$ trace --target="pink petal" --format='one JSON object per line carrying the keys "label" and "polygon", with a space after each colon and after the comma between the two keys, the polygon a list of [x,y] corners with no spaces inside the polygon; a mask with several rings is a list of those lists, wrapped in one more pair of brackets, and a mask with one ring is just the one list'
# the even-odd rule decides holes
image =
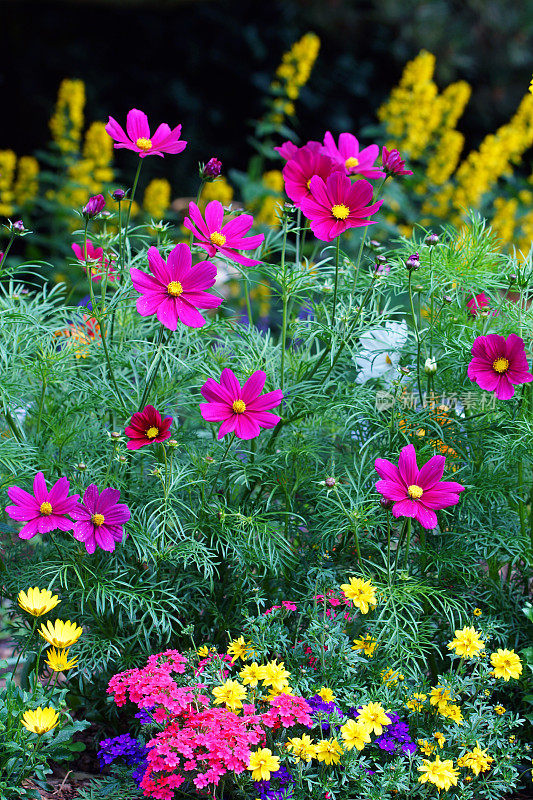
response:
{"label": "pink petal", "polygon": [[406,488],[402,485],[395,481],[381,480],[375,483],[377,491],[389,500],[400,501],[406,498]]}
{"label": "pink petal", "polygon": [[269,410],[278,406],[283,398],[283,394],[281,390],[276,390],[264,394],[247,403],[247,407],[250,411],[257,412],[269,411]]}
{"label": "pink petal", "polygon": [[421,468],[418,475],[417,482],[425,491],[431,489],[442,477],[446,460],[444,456],[440,455],[435,455]]}
{"label": "pink petal", "polygon": [[395,503],[392,510],[393,516],[396,518],[403,516],[414,518],[416,518],[418,513],[418,508],[417,504],[414,500],[410,499],[405,499]]}
{"label": "pink petal", "polygon": [[175,304],[176,312],[181,322],[188,327],[199,328],[205,325],[206,319],[199,313],[195,307],[188,303],[186,299],[183,297],[178,298]]}
{"label": "pink petal", "polygon": [[173,280],[171,271],[169,269],[165,261],[155,246],[153,246],[148,249],[147,256],[150,269],[156,279],[166,286]]}
{"label": "pink petal", "polygon": [[241,395],[241,388],[240,384],[232,370],[226,367],[221,374],[221,384],[228,392],[233,399],[240,399]]}
{"label": "pink petal", "polygon": [[145,113],[137,109],[133,109],[128,112],[127,119],[126,129],[129,137],[134,144],[140,138],[150,139],[150,129],[147,116]]}
{"label": "pink petal", "polygon": [[178,312],[178,303],[176,302],[176,298],[166,297],[158,304],[156,314],[159,321],[163,326],[171,330],[176,330],[180,316]]}
{"label": "pink petal", "polygon": [[262,391],[266,380],[266,373],[261,370],[258,370],[249,377],[243,386],[241,392],[241,397],[247,406],[253,401],[258,398]]}
{"label": "pink petal", "polygon": [[120,143],[123,147],[125,146],[127,147],[131,144],[125,132],[115,119],[109,116],[109,120],[105,128],[105,129],[109,136]]}
{"label": "pink petal", "polygon": [[191,202],[189,204],[189,213],[191,218],[194,223],[208,240],[210,236],[210,232],[198,207],[195,203]]}
{"label": "pink petal", "polygon": [[44,476],[42,472],[37,472],[34,478],[33,485],[33,489],[35,497],[39,505],[43,503],[48,501],[49,496],[45,481]]}
{"label": "pink petal", "polygon": [[417,483],[418,473],[415,450],[413,445],[410,444],[402,448],[399,458],[399,462],[398,466],[400,475],[405,482],[407,486],[412,485]]}
{"label": "pink petal", "polygon": [[238,414],[232,414],[232,416],[228,419],[223,422],[219,429],[217,437],[219,440],[229,433],[234,431],[238,420]]}
{"label": "pink petal", "polygon": [[217,231],[220,232],[223,220],[224,213],[222,204],[218,200],[213,200],[207,204],[205,211],[205,220],[209,231],[213,232]]}
{"label": "pink petal", "polygon": [[421,525],[425,528],[431,530],[437,527],[438,521],[435,512],[429,509],[424,507],[423,503],[419,503],[417,508],[417,512],[416,517]]}
{"label": "pink petal", "polygon": [[237,415],[237,421],[235,429],[236,436],[241,439],[248,440],[254,438],[260,434],[260,428],[257,422],[248,414],[244,413],[244,414]]}
{"label": "pink petal", "polygon": [[188,281],[188,277],[191,270],[192,261],[192,257],[190,249],[188,245],[184,243],[180,243],[175,246],[169,254],[167,258],[168,274],[172,280],[181,282],[184,288]]}
{"label": "pink petal", "polygon": [[201,403],[200,406],[201,416],[207,421],[218,421],[225,420],[234,415],[234,413],[231,406],[226,403],[220,402],[212,402],[208,403]]}
{"label": "pink petal", "polygon": [[375,461],[375,468],[380,478],[399,483],[401,479],[398,467],[391,462],[385,459],[377,458]]}

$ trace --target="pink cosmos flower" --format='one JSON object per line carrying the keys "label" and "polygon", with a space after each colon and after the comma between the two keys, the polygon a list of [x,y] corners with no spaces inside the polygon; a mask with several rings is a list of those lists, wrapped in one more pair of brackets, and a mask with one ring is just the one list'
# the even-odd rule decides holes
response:
{"label": "pink cosmos flower", "polygon": [[280,421],[280,417],[267,411],[278,406],[284,396],[280,389],[261,395],[267,375],[261,370],[254,372],[242,387],[231,369],[225,368],[222,373],[220,384],[209,378],[201,389],[202,396],[209,402],[200,404],[201,416],[208,421],[222,421],[218,434],[218,439],[222,439],[227,434],[234,431],[237,437],[243,439],[252,439],[259,435],[261,428],[273,428]]}
{"label": "pink cosmos flower", "polygon": [[145,113],[137,109],[133,109],[128,112],[126,126],[127,134],[114,118],[110,117],[105,129],[108,134],[116,142],[113,146],[117,149],[126,148],[138,153],[141,158],[151,155],[157,155],[163,157],[165,153],[170,154],[178,154],[185,149],[187,142],[180,139],[181,124],[172,129],[165,123],[160,124],[155,133],[151,136],[149,123]]}
{"label": "pink cosmos flower", "polygon": [[81,246],[75,243],[72,244],[72,249],[77,258],[83,265],[87,272],[86,263],[90,269],[93,281],[98,281],[102,279],[107,269],[108,271],[108,281],[116,281],[115,262],[110,263],[108,259],[104,258],[103,247],[96,248],[89,239],[86,244],[86,257],[84,257],[83,250]]}
{"label": "pink cosmos flower", "polygon": [[379,153],[379,146],[374,144],[360,150],[357,138],[352,133],[340,133],[337,146],[332,135],[328,130],[324,137],[323,152],[343,167],[347,175],[356,174],[372,179],[385,177],[385,172],[374,165]]}
{"label": "pink cosmos flower", "polygon": [[283,170],[286,194],[299,207],[302,199],[311,197],[310,186],[311,179],[314,175],[318,175],[325,181],[332,172],[342,170],[342,166],[321,152],[321,146],[317,143],[311,143],[299,149],[292,158],[288,160]]}
{"label": "pink cosmos flower", "polygon": [[120,491],[112,488],[106,488],[100,494],[96,485],[92,483],[85,491],[82,503],[78,503],[70,513],[75,520],[73,535],[75,539],[84,543],[88,554],[94,553],[97,546],[103,550],[110,552],[115,550],[116,542],[122,541],[123,535],[123,524],[129,520],[131,515],[127,505],[118,503],[120,496]]}
{"label": "pink cosmos flower", "polygon": [[310,187],[311,197],[301,199],[301,209],[304,214],[311,222],[311,228],[316,237],[324,241],[331,241],[349,228],[376,224],[367,218],[381,207],[382,200],[370,205],[373,194],[373,187],[368,181],[358,180],[353,183],[348,177],[339,172],[333,172],[325,182],[318,175],[311,178]]}
{"label": "pink cosmos flower", "polygon": [[490,307],[490,302],[488,297],[483,292],[479,294],[472,297],[470,301],[469,300],[466,305],[473,317],[480,313],[480,311],[486,308]]}
{"label": "pink cosmos flower", "polygon": [[400,153],[397,149],[393,149],[390,151],[383,145],[382,152],[382,166],[386,174],[390,176],[397,176],[412,175],[413,172],[405,169],[405,160],[402,159]]}
{"label": "pink cosmos flower", "polygon": [[515,386],[533,381],[525,351],[523,339],[513,333],[506,337],[495,334],[477,337],[472,346],[472,359],[468,367],[468,377],[486,391],[493,391],[498,399],[511,399],[515,393]]}
{"label": "pink cosmos flower", "polygon": [[410,443],[401,450],[398,466],[385,459],[375,459],[375,468],[381,479],[376,484],[376,488],[386,499],[394,501],[392,512],[394,517],[409,517],[417,519],[424,528],[433,530],[437,525],[437,517],[434,511],[458,504],[459,494],[465,488],[457,482],[441,481],[445,463],[445,456],[435,455],[419,470],[417,464],[414,446]]}
{"label": "pink cosmos flower", "polygon": [[16,486],[8,488],[7,492],[10,499],[14,504],[6,507],[6,513],[14,520],[26,522],[18,534],[21,539],[29,539],[39,533],[48,533],[57,529],[67,531],[73,529],[74,523],[65,515],[73,513],[79,500],[79,495],[67,496],[71,485],[66,477],[61,477],[48,491],[43,473],[39,472],[34,476],[33,487],[34,495]]}
{"label": "pink cosmos flower", "polygon": [[274,149],[281,157],[287,161],[295,156],[298,150],[299,149],[297,145],[290,141],[285,141],[282,145],[278,147],[274,147]]}
{"label": "pink cosmos flower", "polygon": [[222,299],[206,292],[216,282],[216,266],[208,261],[201,261],[193,267],[191,252],[186,244],[180,243],[170,252],[166,262],[155,247],[150,247],[147,254],[151,276],[135,268],[131,268],[130,272],[134,288],[141,294],[136,303],[138,312],[143,316],[157,315],[158,321],[170,330],[176,330],[179,319],[186,326],[198,328],[205,324],[205,320],[197,309],[215,309],[221,304]]}
{"label": "pink cosmos flower", "polygon": [[174,418],[168,416],[162,419],[161,414],[151,405],[147,405],[141,412],[137,412],[132,415],[129,426],[125,428],[125,433],[129,440],[126,445],[128,450],[137,450],[146,445],[156,442],[163,442],[171,437],[170,429]]}
{"label": "pink cosmos flower", "polygon": [[253,224],[253,216],[246,214],[242,214],[223,224],[224,209],[219,201],[214,200],[208,203],[205,210],[205,221],[197,205],[191,201],[189,205],[189,213],[191,218],[186,217],[184,221],[184,227],[191,231],[198,240],[198,244],[212,257],[218,252],[230,259],[244,266],[255,266],[261,262],[240,255],[236,250],[249,250],[258,248],[264,241],[264,234],[246,236]]}

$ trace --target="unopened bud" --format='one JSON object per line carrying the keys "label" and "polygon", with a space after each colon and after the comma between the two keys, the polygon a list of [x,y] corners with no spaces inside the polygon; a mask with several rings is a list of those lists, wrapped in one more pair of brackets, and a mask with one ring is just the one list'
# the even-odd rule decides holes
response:
{"label": "unopened bud", "polygon": [[97,215],[104,209],[105,205],[105,201],[104,196],[100,194],[95,196],[90,197],[86,205],[83,207],[82,212],[83,216],[87,219],[93,218]]}
{"label": "unopened bud", "polygon": [[425,240],[425,243],[430,246],[436,245],[439,241],[439,237],[437,234],[431,233],[433,234],[428,235]]}
{"label": "unopened bud", "polygon": [[381,245],[379,241],[375,240],[370,240],[369,244],[372,249],[380,249],[381,247]]}
{"label": "unopened bud", "polygon": [[200,176],[204,181],[208,181],[213,180],[218,177],[221,173],[222,169],[222,162],[213,156],[200,170]]}
{"label": "unopened bud", "polygon": [[387,511],[391,509],[393,505],[393,501],[387,498],[383,497],[379,501],[382,508]]}
{"label": "unopened bud", "polygon": [[427,375],[434,375],[437,371],[437,364],[436,359],[427,357],[424,368]]}
{"label": "unopened bud", "polygon": [[83,462],[81,462],[76,465],[75,466],[76,469],[80,471],[84,471],[87,469],[87,465]]}
{"label": "unopened bud", "polygon": [[408,257],[405,263],[408,270],[418,270],[420,267],[420,263],[419,254],[415,253]]}
{"label": "unopened bud", "polygon": [[116,431],[112,431],[110,434],[110,437],[114,439],[116,439],[120,438],[121,434],[120,433]]}
{"label": "unopened bud", "polygon": [[333,488],[336,484],[336,479],[333,477],[326,477],[325,480],[325,485],[329,488]]}
{"label": "unopened bud", "polygon": [[12,230],[18,234],[24,233],[25,229],[25,228],[24,224],[22,220],[19,220],[14,222],[12,226]]}
{"label": "unopened bud", "polygon": [[445,295],[443,298],[443,302],[448,303],[446,304],[451,304],[453,301],[452,297],[448,295]]}
{"label": "unopened bud", "polygon": [[172,439],[170,439],[167,443],[169,447],[176,447],[178,446],[178,442],[176,440]]}
{"label": "unopened bud", "polygon": [[120,202],[125,199],[126,193],[125,191],[121,189],[116,189],[118,190],[113,191],[112,196],[115,201]]}

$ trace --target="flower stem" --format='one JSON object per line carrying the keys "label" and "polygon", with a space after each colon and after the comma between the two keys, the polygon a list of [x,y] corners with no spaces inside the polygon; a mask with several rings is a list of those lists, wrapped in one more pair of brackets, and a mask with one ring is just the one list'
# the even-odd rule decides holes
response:
{"label": "flower stem", "polygon": [[156,376],[157,369],[161,355],[163,346],[163,341],[164,329],[162,325],[158,335],[158,339],[156,345],[157,347],[157,351],[153,361],[148,371],[147,375],[145,388],[142,396],[138,410],[142,411]]}
{"label": "flower stem", "polygon": [[284,220],[283,242],[281,256],[281,265],[283,285],[282,286],[282,300],[283,304],[282,323],[281,361],[280,389],[283,391],[284,383],[285,352],[286,348],[287,307],[288,303],[288,298],[286,284],[286,254],[287,232],[287,221]]}
{"label": "flower stem", "polygon": [[414,308],[412,288],[412,271],[409,271],[408,284],[409,297],[411,312],[417,345],[417,383],[420,402],[422,402],[422,396],[420,370],[420,338],[416,314]]}
{"label": "flower stem", "polygon": [[334,292],[333,303],[332,322],[331,324],[333,329],[335,323],[337,302],[338,286],[339,257],[340,253],[340,234],[336,239],[335,262],[335,277]]}
{"label": "flower stem", "polygon": [[205,506],[208,503],[215,489],[221,469],[235,438],[235,433],[233,432],[231,436],[228,444],[221,460],[211,488],[211,490],[205,502]]}
{"label": "flower stem", "polygon": [[[201,196],[206,180],[202,179],[197,193],[196,200],[196,206],[198,206],[200,201]],[[190,232],[189,241],[189,247],[192,247],[193,243],[194,233],[193,231]]]}
{"label": "flower stem", "polygon": [[0,262],[0,266],[2,271],[7,259],[7,256],[12,246],[15,236],[13,233],[10,238],[6,247],[6,249],[3,253],[2,258]]}
{"label": "flower stem", "polygon": [[[140,173],[143,163],[143,159],[139,158],[139,162],[136,173],[133,185],[124,228],[123,236],[123,240],[124,250],[126,244],[128,231],[132,208],[135,196]],[[124,252],[123,254],[123,260],[121,266],[122,268],[124,265]]]}
{"label": "flower stem", "polygon": [[411,539],[411,532],[412,520],[409,516],[407,519],[407,527],[405,545],[404,569],[408,569],[408,563]]}

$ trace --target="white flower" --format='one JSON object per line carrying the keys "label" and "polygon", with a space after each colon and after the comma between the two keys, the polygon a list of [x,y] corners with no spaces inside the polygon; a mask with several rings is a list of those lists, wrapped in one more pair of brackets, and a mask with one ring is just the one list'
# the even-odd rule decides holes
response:
{"label": "white flower", "polygon": [[357,383],[364,383],[371,379],[380,378],[388,385],[397,377],[402,348],[406,345],[408,337],[408,329],[405,320],[400,323],[389,321],[384,325],[361,334],[359,342],[361,348],[355,359],[356,366],[360,371],[357,377]]}
{"label": "white flower", "polygon": [[437,371],[437,363],[435,359],[434,358],[430,358],[428,357],[425,362],[425,366],[424,368],[427,375],[432,375],[436,373]]}

